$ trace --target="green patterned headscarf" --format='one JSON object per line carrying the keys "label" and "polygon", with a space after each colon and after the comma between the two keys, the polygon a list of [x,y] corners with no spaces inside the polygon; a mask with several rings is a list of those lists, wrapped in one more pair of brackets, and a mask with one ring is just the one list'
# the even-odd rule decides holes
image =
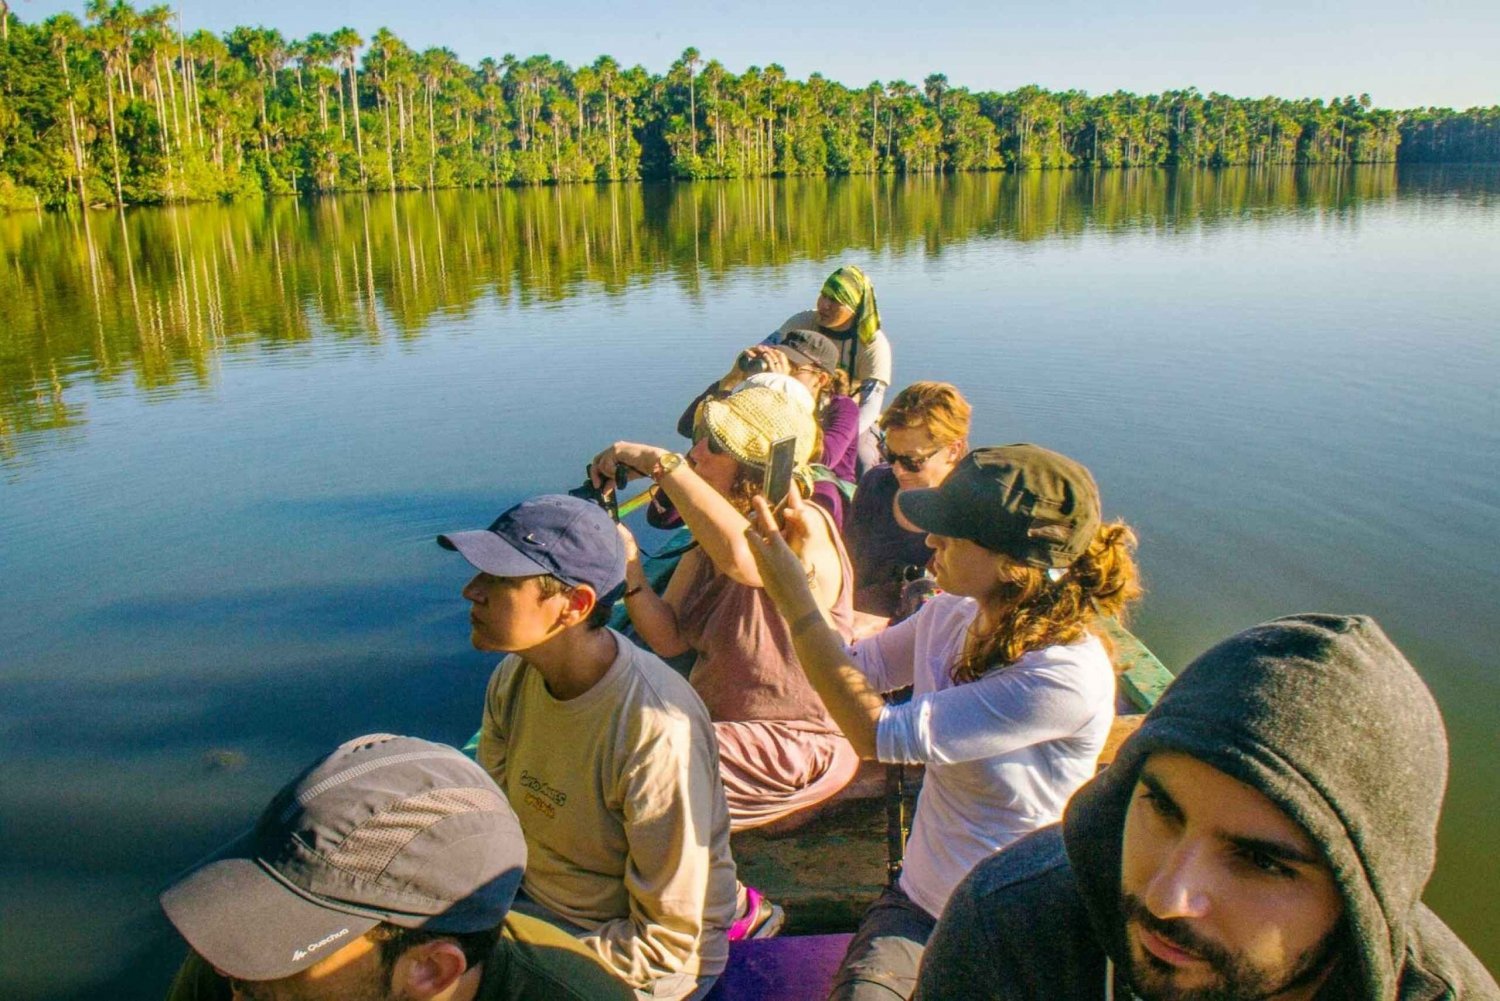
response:
{"label": "green patterned headscarf", "polygon": [[844,265],[829,276],[821,290],[821,294],[854,310],[853,328],[862,344],[871,344],[881,326],[873,285],[861,269],[853,265]]}

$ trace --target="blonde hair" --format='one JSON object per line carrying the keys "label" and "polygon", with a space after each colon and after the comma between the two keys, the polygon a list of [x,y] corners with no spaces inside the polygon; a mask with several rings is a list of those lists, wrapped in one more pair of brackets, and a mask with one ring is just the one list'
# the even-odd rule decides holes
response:
{"label": "blonde hair", "polygon": [[1128,606],[1144,593],[1133,554],[1137,536],[1122,520],[1101,525],[1085,553],[1072,563],[1061,578],[1053,582],[1047,570],[1026,565],[996,553],[1003,580],[981,603],[995,620],[987,629],[980,630],[978,618],[971,627],[963,649],[950,673],[954,683],[972,682],[998,666],[1010,664],[1029,651],[1076,642],[1090,631],[1110,646],[1099,625],[1100,618],[1123,620]]}
{"label": "blonde hair", "polygon": [[879,427],[885,431],[908,428],[925,428],[936,444],[946,445],[965,440],[970,430],[972,407],[955,386],[947,382],[921,381],[912,384],[904,389],[895,397],[879,419]]}

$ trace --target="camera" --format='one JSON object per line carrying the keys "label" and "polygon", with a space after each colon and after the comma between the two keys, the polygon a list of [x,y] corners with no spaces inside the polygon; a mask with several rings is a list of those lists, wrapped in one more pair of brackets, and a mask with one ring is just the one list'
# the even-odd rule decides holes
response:
{"label": "camera", "polygon": [[741,353],[737,358],[736,367],[747,376],[753,375],[769,371],[770,367],[768,363],[762,356],[751,354],[748,350]]}
{"label": "camera", "polygon": [[606,493],[594,486],[591,477],[586,479],[582,484],[567,491],[568,495],[596,504],[608,513],[615,522],[619,523],[618,496],[616,489]]}

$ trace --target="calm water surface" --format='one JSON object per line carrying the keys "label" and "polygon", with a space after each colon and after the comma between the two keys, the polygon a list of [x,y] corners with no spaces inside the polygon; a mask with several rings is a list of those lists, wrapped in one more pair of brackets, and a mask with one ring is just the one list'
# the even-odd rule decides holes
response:
{"label": "calm water surface", "polygon": [[1431,902],[1492,966],[1500,965],[1494,821],[1500,814],[1500,682],[1493,568],[1500,563],[1500,171],[1452,168],[1423,171],[1118,173],[550,189],[341,199],[0,220],[0,748],[7,767],[0,794],[0,996],[158,998],[180,952],[155,912],[154,891],[177,871],[235,832],[295,768],[343,738],[382,729],[460,741],[474,731],[492,658],[468,649],[461,560],[431,543],[438,530],[481,525],[526,494],[575,486],[588,455],[619,436],[668,444],[678,410],[734,353],[810,302],[831,267],[857,261],[873,274],[896,355],[896,386],[931,377],[956,381],[975,404],[976,443],[1035,440],[1083,459],[1098,475],[1108,513],[1137,525],[1150,592],[1137,631],[1174,668],[1226,633],[1278,614],[1312,609],[1374,613],[1427,677],[1448,718],[1454,761]]}

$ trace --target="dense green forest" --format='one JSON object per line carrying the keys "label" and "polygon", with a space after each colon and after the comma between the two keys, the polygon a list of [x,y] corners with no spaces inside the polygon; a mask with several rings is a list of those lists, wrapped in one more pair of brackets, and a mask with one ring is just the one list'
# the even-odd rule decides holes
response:
{"label": "dense green forest", "polygon": [[973,92],[932,73],[919,86],[900,80],[853,89],[816,75],[793,81],[776,63],[735,75],[690,47],[662,76],[605,56],[576,69],[546,56],[487,58],[467,67],[446,47],[415,51],[384,28],[366,40],[348,26],[295,41],[265,27],[238,27],[221,37],[203,30],[186,35],[171,7],[135,9],[123,0],[86,0],[86,24],[67,12],[34,24],[22,23],[0,2],[0,206],[14,208],[171,202],[299,192],[417,189],[607,180],[938,172],[1081,167],[1318,164],[1393,161],[1401,147],[1423,160],[1500,159],[1500,108],[1400,112],[1372,107],[1368,95],[1331,100],[1243,99],[1191,89],[1158,94],[1051,92],[1030,85],[1008,93]]}

